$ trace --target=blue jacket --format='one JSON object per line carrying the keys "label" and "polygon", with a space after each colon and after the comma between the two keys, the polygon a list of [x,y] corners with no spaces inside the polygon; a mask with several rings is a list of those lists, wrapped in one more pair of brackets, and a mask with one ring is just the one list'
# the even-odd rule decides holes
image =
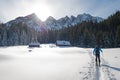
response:
{"label": "blue jacket", "polygon": [[[96,48],[94,48],[93,53],[94,54],[96,54]],[[99,48],[99,55],[101,51],[102,52],[103,52],[101,48]]]}

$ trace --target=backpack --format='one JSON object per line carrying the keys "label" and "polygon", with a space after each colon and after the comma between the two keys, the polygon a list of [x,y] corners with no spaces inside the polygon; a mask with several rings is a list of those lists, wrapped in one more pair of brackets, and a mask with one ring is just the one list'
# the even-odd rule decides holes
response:
{"label": "backpack", "polygon": [[99,54],[99,49],[100,48],[96,47],[96,54]]}

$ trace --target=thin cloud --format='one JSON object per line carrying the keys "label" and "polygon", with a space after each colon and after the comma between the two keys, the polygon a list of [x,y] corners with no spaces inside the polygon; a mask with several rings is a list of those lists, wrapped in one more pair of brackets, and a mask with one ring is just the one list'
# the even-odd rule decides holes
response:
{"label": "thin cloud", "polygon": [[120,4],[119,6],[120,0],[0,0],[0,21],[6,22],[15,18],[19,16],[23,16],[28,15],[34,12],[33,8],[34,6],[35,5],[42,4],[42,3],[47,5],[51,8],[52,12],[53,15],[50,15],[58,19],[59,18],[63,17],[67,15],[70,16],[72,15],[77,16],[78,14],[87,13],[88,13],[94,16],[99,16],[105,18],[106,18],[110,15],[114,13],[116,10],[120,10]]}

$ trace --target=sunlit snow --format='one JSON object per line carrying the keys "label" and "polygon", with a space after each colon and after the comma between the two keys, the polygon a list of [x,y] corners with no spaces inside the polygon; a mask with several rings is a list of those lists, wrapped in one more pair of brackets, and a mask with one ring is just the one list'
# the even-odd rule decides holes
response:
{"label": "sunlit snow", "polygon": [[[120,49],[110,49],[110,52],[109,49],[104,49],[103,51],[104,57],[104,62],[102,63],[100,68],[96,69],[94,63],[94,58],[91,53],[92,53],[92,49],[81,48],[75,47],[67,47],[61,48],[63,47],[57,47],[53,45],[49,44],[46,45],[41,45],[41,47],[39,48],[28,48],[28,46],[23,46],[5,47],[1,47],[0,50],[0,80],[94,80],[96,72],[100,74],[97,75],[102,79],[106,80],[107,78],[110,79],[119,79],[120,68],[120,64],[118,64],[120,61],[120,56],[118,53]],[[95,78],[99,80],[101,79],[97,78]],[[114,54],[111,52],[114,51]],[[103,78],[107,77],[106,78],[106,79]],[[103,72],[106,71],[105,73]],[[107,74],[109,73],[110,75]],[[103,75],[98,75],[101,74]],[[108,53],[109,51],[110,53]],[[109,56],[107,55],[109,54]],[[116,56],[113,56],[114,55]],[[112,72],[109,72],[110,71]],[[105,74],[102,74],[103,73]]]}

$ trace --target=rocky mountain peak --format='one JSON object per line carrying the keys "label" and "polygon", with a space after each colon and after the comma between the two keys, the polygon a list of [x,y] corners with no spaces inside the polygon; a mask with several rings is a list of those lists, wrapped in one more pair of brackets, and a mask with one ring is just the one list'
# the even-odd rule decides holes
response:
{"label": "rocky mountain peak", "polygon": [[77,17],[73,16],[70,17],[66,16],[57,20],[53,17],[51,16],[50,16],[46,19],[47,20],[43,22],[37,17],[38,16],[34,13],[31,14],[24,17],[19,17],[14,20],[11,21],[5,24],[8,26],[11,26],[13,24],[23,23],[27,24],[27,26],[34,28],[38,31],[38,30],[41,31],[40,29],[47,28],[44,30],[51,29],[60,29],[64,27],[73,26],[77,24],[82,22],[83,21],[90,21],[90,20],[94,22],[99,22],[103,20],[102,18],[98,17],[94,17],[89,14],[83,13],[85,14],[79,14]]}
{"label": "rocky mountain peak", "polygon": [[56,19],[54,17],[50,16],[46,19],[45,23],[47,21],[56,21]]}

